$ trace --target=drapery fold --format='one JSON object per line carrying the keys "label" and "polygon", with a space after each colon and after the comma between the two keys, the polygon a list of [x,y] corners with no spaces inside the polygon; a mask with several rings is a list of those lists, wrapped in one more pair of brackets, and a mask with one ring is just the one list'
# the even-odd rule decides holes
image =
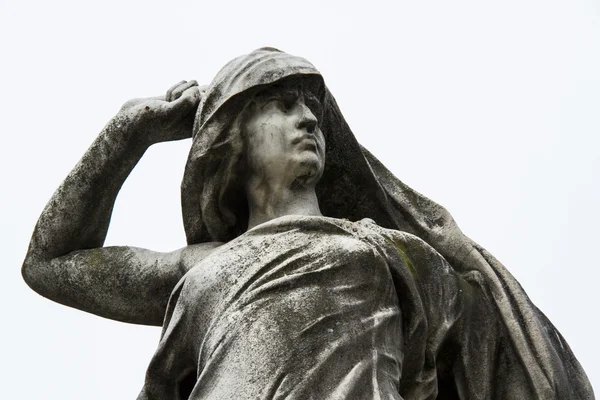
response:
{"label": "drapery fold", "polygon": [[[356,221],[365,218],[371,218],[381,227],[407,232],[418,236],[443,256],[474,292],[474,297],[483,302],[478,307],[494,318],[470,321],[471,329],[463,329],[461,338],[447,352],[452,355],[450,364],[437,367],[440,398],[444,398],[445,385],[453,386],[451,398],[474,399],[506,399],[527,398],[550,399],[593,399],[592,389],[584,372],[559,332],[532,303],[520,285],[500,262],[461,232],[451,215],[441,206],[412,189],[394,176],[371,154],[359,145],[318,71],[307,61],[272,48],[262,48],[232,61],[219,72],[207,90],[197,113],[192,145],[182,184],[182,209],[188,244],[210,241],[228,242],[244,232],[246,223],[232,172],[238,163],[229,156],[239,150],[239,144],[230,132],[231,124],[247,100],[266,86],[291,79],[309,80],[318,88],[324,111],[320,125],[327,144],[325,172],[316,189],[323,215]],[[403,381],[405,388],[416,383]]]}

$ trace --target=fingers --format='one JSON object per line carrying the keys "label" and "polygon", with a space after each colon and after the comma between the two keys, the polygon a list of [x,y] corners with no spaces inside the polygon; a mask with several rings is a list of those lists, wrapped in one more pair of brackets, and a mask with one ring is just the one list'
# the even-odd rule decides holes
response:
{"label": "fingers", "polygon": [[170,88],[166,93],[165,100],[169,102],[173,101],[179,98],[185,91],[191,87],[198,86],[197,81],[193,80],[189,81],[182,81]]}
{"label": "fingers", "polygon": [[169,122],[169,130],[172,136],[169,140],[177,140],[192,137],[192,130],[194,123],[196,113],[201,97],[199,89],[196,85],[187,89],[176,99],[170,102],[163,102],[161,105],[161,110]]}
{"label": "fingers", "polygon": [[200,101],[200,90],[194,80],[194,85],[192,85],[186,89],[170,102],[163,103],[161,107],[165,113],[169,114],[170,117],[176,119],[183,117],[191,113],[195,113],[196,110]]}
{"label": "fingers", "polygon": [[173,90],[174,90],[181,85],[187,83],[185,82],[187,81],[183,80],[169,88],[166,93],[165,98],[166,101],[171,101],[171,98]]}
{"label": "fingers", "polygon": [[171,101],[178,99],[186,90],[190,88],[196,86],[197,88],[198,84],[196,80],[192,80],[188,82],[187,83],[180,86],[172,92],[172,96]]}

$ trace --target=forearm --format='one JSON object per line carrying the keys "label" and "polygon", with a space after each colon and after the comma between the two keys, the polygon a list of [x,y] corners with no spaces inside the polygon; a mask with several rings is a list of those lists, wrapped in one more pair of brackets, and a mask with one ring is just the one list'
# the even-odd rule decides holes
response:
{"label": "forearm", "polygon": [[135,133],[129,128],[129,122],[126,116],[118,115],[109,122],[78,163],[56,191],[42,213],[37,223],[31,240],[26,262],[47,261],[76,250],[101,247],[105,239],[115,199],[123,183],[148,146],[136,138]]}
{"label": "forearm", "polygon": [[190,137],[195,113],[199,100],[199,92],[195,81],[177,84],[169,102],[160,98],[136,99],[127,102],[116,117],[111,120],[54,194],[42,213],[36,225],[22,269],[22,275],[28,285],[38,293],[60,303],[117,320],[139,323],[160,324],[170,292],[187,269],[181,266],[180,252],[162,253],[124,247],[110,248],[103,247],[116,197],[122,185],[145,151],[151,144]]}

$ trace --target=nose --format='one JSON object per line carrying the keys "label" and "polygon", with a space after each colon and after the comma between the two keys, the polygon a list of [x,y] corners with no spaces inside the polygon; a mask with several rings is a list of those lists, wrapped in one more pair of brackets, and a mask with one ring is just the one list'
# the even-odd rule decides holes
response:
{"label": "nose", "polygon": [[299,110],[299,116],[296,125],[296,129],[304,129],[310,134],[314,133],[317,125],[317,119],[310,109],[303,101],[299,101],[297,105]]}

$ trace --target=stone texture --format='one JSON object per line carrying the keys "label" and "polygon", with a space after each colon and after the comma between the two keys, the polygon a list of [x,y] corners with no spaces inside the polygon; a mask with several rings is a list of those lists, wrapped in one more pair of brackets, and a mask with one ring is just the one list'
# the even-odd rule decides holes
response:
{"label": "stone texture", "polygon": [[[307,60],[265,47],[228,63],[208,86],[200,90],[195,81],[178,83],[161,98],[131,100],[112,120],[52,198],[37,224],[23,269],[23,277],[33,289],[55,301],[113,319],[164,326],[159,347],[149,367],[139,399],[330,398],[359,399],[593,399],[593,393],[586,376],[561,335],[531,301],[513,277],[493,256],[463,234],[445,209],[398,180],[375,157],[358,144],[318,71]],[[182,204],[188,247],[166,254],[140,249],[102,247],[114,200],[124,180],[151,143],[194,137],[182,186]]]}

